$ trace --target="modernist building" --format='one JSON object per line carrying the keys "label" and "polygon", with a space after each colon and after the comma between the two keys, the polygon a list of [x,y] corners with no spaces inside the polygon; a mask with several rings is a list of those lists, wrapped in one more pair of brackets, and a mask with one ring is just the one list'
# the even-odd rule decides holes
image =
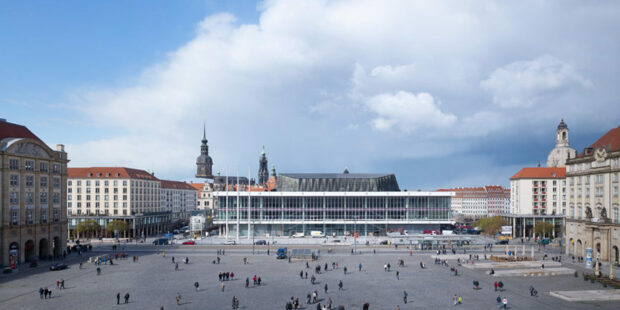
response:
{"label": "modernist building", "polygon": [[66,196],[64,187],[66,183],[67,173],[66,169],[68,160],[63,145],[57,145],[56,151],[52,150],[26,127],[8,122],[0,118],[0,264],[6,266],[13,266],[20,263],[37,259],[46,259],[52,256],[60,256],[66,248],[67,233],[67,223],[65,206]]}
{"label": "modernist building", "polygon": [[566,245],[566,252],[577,256],[584,257],[587,248],[593,248],[595,258],[598,257],[603,261],[619,262],[620,234],[620,200],[619,196],[620,176],[620,126],[609,131],[577,156],[569,158],[566,163],[569,197],[568,215],[566,227],[566,236],[568,241]]}
{"label": "modernist building", "polygon": [[290,173],[280,174],[277,179],[277,190],[285,192],[292,191],[310,192],[333,191],[346,191],[355,192],[378,191],[382,192],[399,191],[398,182],[393,174],[351,174],[345,169],[344,173],[340,174],[332,173],[325,173],[321,174],[311,173]]}
{"label": "modernist building", "polygon": [[127,237],[140,237],[167,232],[172,219],[172,210],[166,204],[162,203],[162,185],[160,180],[150,173],[143,170],[120,167],[90,167],[86,168],[68,168],[67,193],[67,210],[69,217],[69,231],[72,232],[80,221],[91,219],[96,220],[104,230],[103,234],[110,234],[105,231],[106,224],[114,220],[122,220],[128,223],[130,230],[123,235]]}
{"label": "modernist building", "polygon": [[387,232],[400,228],[413,232],[420,232],[426,229],[439,230],[442,224],[451,224],[450,211],[450,197],[454,194],[449,192],[350,192],[325,191],[317,192],[251,192],[214,192],[218,200],[217,215],[214,224],[220,226],[220,232],[228,236],[250,236],[248,230],[259,236],[289,236],[295,233],[307,234],[311,231],[320,231],[326,235],[342,235],[355,232],[361,235],[383,235]]}
{"label": "modernist building", "polygon": [[451,200],[451,210],[453,216],[474,219],[492,216],[507,215],[510,211],[508,207],[510,196],[510,190],[499,186],[485,186],[483,187],[463,188],[443,189],[439,189],[440,192],[454,192],[455,194]]}

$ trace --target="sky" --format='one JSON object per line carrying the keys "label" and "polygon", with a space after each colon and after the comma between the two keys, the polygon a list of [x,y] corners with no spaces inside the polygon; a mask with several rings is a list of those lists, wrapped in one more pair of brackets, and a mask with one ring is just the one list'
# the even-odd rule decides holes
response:
{"label": "sky", "polygon": [[554,145],[556,128],[562,117],[569,126],[571,146],[580,152],[620,122],[620,1],[323,1],[319,0],[297,1],[0,1],[0,117],[28,127],[49,145],[65,144],[72,166],[125,166],[153,171],[158,178],[193,181],[204,125],[216,173],[256,177],[262,146],[278,173],[309,172],[395,173],[401,189],[431,189],[495,184],[509,186],[509,178],[522,168],[543,164]]}

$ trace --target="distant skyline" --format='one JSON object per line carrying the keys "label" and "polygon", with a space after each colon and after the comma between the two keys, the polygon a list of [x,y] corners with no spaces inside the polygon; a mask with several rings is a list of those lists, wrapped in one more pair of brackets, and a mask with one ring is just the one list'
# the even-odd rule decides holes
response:
{"label": "distant skyline", "polygon": [[509,2],[485,1],[251,1],[185,1],[131,2],[109,1],[18,2],[0,1],[0,118],[25,125],[51,146],[65,143],[71,166],[124,166],[154,171],[159,178],[193,181],[204,121],[214,172],[256,176],[263,144],[270,164],[279,172],[341,172],[347,167],[351,173],[395,173],[401,189],[429,189],[491,185],[509,186],[509,178],[525,166],[545,165],[548,152],[554,147],[556,127],[563,117],[570,129],[570,145],[579,152],[620,122],[620,3],[614,1],[531,1]]}

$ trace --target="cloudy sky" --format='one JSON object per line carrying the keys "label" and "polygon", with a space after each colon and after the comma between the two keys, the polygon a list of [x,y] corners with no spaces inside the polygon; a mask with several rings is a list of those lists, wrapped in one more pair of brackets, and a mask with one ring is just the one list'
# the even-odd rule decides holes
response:
{"label": "cloudy sky", "polygon": [[547,154],[554,146],[555,128],[563,117],[571,129],[571,145],[580,151],[620,122],[620,3],[616,1],[309,1],[127,1],[0,2],[0,117],[28,126],[50,145],[65,143],[73,166],[128,166],[153,171],[161,178],[192,180],[204,121],[215,171],[256,175],[261,147],[265,146],[269,160],[279,172],[341,172],[346,166],[352,172],[394,172],[402,188],[417,189],[509,183],[508,179],[523,166],[544,165]]}

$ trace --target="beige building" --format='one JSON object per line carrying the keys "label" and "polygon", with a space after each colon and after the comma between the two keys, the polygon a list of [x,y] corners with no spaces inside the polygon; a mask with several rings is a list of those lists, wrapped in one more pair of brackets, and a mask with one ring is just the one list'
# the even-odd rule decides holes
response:
{"label": "beige building", "polygon": [[487,185],[489,186],[464,188],[440,189],[437,191],[444,192],[454,192],[455,194],[451,200],[451,211],[453,216],[461,216],[474,219],[507,214],[509,210],[506,206],[506,201],[510,196],[510,191],[499,186],[493,185]]}
{"label": "beige building", "polygon": [[69,230],[73,231],[79,222],[89,219],[96,220],[103,229],[102,235],[110,235],[105,229],[107,223],[114,220],[122,220],[128,223],[130,229],[124,236],[138,237],[167,232],[171,221],[171,213],[162,202],[162,185],[160,180],[150,173],[143,170],[120,167],[90,167],[86,168],[68,168],[67,193],[67,210],[69,217]]}
{"label": "beige building", "polygon": [[567,253],[584,258],[586,248],[593,248],[595,257],[599,257],[602,261],[610,261],[618,263],[619,259],[620,237],[620,209],[619,187],[620,161],[620,126],[608,132],[577,156],[566,161],[567,179],[569,186],[568,216],[566,226],[566,235],[567,239],[566,248]]}
{"label": "beige building", "polygon": [[0,263],[5,266],[9,266],[38,259],[47,259],[51,256],[61,256],[66,249],[67,231],[67,222],[65,206],[66,197],[64,187],[66,183],[67,173],[66,169],[68,160],[63,145],[58,145],[56,151],[52,150],[41,140],[25,127],[0,119],[0,237]]}
{"label": "beige building", "polygon": [[195,188],[188,183],[177,181],[161,180],[161,203],[163,211],[172,212],[174,217],[179,218],[189,218],[189,213],[197,209],[197,197]]}

